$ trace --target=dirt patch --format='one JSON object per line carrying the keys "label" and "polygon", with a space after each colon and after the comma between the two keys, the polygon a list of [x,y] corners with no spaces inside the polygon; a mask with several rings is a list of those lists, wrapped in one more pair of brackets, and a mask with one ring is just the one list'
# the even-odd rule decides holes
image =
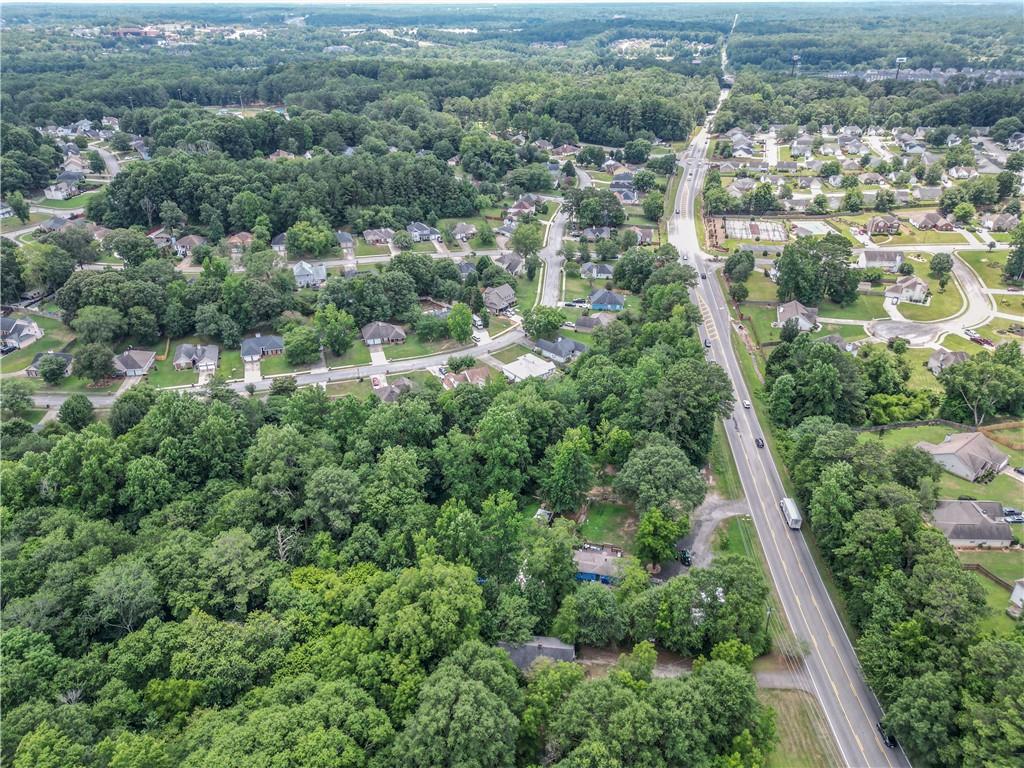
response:
{"label": "dirt patch", "polygon": [[[606,676],[611,668],[617,663],[620,654],[629,652],[630,648],[614,649],[583,646],[579,649],[576,661],[583,666],[589,678],[601,678]],[[653,674],[654,678],[663,678],[676,677],[690,672],[692,668],[692,659],[658,648]]]}

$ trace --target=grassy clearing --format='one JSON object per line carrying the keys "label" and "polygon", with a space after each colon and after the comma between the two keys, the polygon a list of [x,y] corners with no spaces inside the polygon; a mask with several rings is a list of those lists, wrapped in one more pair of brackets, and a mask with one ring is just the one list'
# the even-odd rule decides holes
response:
{"label": "grassy clearing", "polygon": [[270,376],[284,374],[305,372],[311,369],[314,364],[305,364],[294,366],[289,363],[285,354],[266,356],[261,360],[260,367],[263,376]]}
{"label": "grassy clearing", "polygon": [[915,390],[930,389],[940,392],[944,390],[936,378],[926,366],[927,361],[934,351],[924,347],[923,349],[909,349],[903,354],[910,367],[910,378],[907,383],[908,387]]}
{"label": "grassy clearing", "polygon": [[197,384],[198,380],[198,372],[192,369],[176,370],[173,365],[171,359],[156,361],[147,375],[147,380],[153,387],[160,388]]}
{"label": "grassy clearing", "polygon": [[1007,256],[1007,251],[969,250],[957,251],[958,256],[970,266],[979,276],[982,281],[987,287],[995,289],[1006,288],[1007,284],[1003,279],[1002,272]]}
{"label": "grassy clearing", "polygon": [[858,295],[857,300],[848,306],[842,306],[827,299],[823,300],[819,308],[819,316],[829,318],[867,321],[887,317],[884,307],[884,295]]}
{"label": "grassy clearing", "polygon": [[360,398],[368,396],[372,394],[372,389],[369,378],[359,380],[353,380],[329,383],[326,387],[326,394],[332,398],[338,398],[350,395]]}
{"label": "grassy clearing", "polygon": [[324,351],[325,360],[328,368],[370,364],[371,358],[369,348],[359,340],[356,340],[345,354],[338,356],[335,355],[328,350]]}
{"label": "grassy clearing", "polygon": [[516,292],[518,308],[521,313],[530,309],[537,303],[539,295],[540,279],[541,272],[539,270],[533,280],[527,280],[524,276],[516,279]]}
{"label": "grassy clearing", "polygon": [[762,271],[754,270],[747,279],[746,284],[749,292],[748,299],[752,301],[777,301],[777,288],[776,284],[766,277]]}
{"label": "grassy clearing", "polygon": [[23,222],[16,217],[11,217],[0,219],[0,234],[4,234],[17,231],[26,227],[46,220],[52,216],[44,213],[35,212],[31,212],[27,222]]}
{"label": "grassy clearing", "polygon": [[818,705],[810,694],[800,690],[759,690],[760,699],[775,710],[779,740],[773,751],[768,756],[768,768],[826,768],[837,765],[834,758],[837,750],[829,743],[830,735],[820,727],[822,716],[816,710]]}
{"label": "grassy clearing", "polygon": [[361,238],[356,238],[355,253],[356,258],[382,255],[386,255],[391,252],[387,246],[372,245],[367,243]]}
{"label": "grassy clearing", "polygon": [[979,564],[997,576],[1012,584],[1018,579],[1024,577],[1024,557],[1020,552],[1012,551],[979,551],[958,551],[957,554],[961,562]]}
{"label": "grassy clearing", "polygon": [[1015,632],[1016,622],[1004,612],[1009,605],[1010,591],[979,573],[972,573],[974,577],[983,588],[987,610],[979,622],[981,632],[993,631],[999,634],[1009,634]]}
{"label": "grassy clearing", "polygon": [[386,346],[384,351],[388,360],[397,360],[448,352],[453,353],[467,347],[454,340],[450,339],[434,342],[424,342],[411,333],[402,344]]}
{"label": "grassy clearing", "polygon": [[720,495],[729,499],[736,499],[743,498],[743,492],[736,464],[730,447],[724,431],[724,424],[720,421],[716,421],[711,452],[709,459],[710,466],[715,479],[715,486]]}
{"label": "grassy clearing", "polygon": [[587,298],[594,289],[604,286],[607,281],[603,280],[591,280],[580,278],[566,277],[564,280],[563,300],[567,301],[579,298]]}
{"label": "grassy clearing", "polygon": [[491,353],[491,356],[503,363],[507,364],[517,359],[523,355],[531,352],[531,350],[523,345],[516,344]]}
{"label": "grassy clearing", "polygon": [[32,201],[32,204],[50,209],[59,210],[71,210],[83,208],[87,205],[88,201],[96,193],[87,192],[65,200],[51,200],[43,198]]}
{"label": "grassy clearing", "polygon": [[587,518],[579,528],[579,535],[588,542],[611,544],[630,552],[633,544],[636,521],[635,515],[626,506],[605,502],[591,504],[587,514]]}
{"label": "grassy clearing", "polygon": [[946,232],[931,230],[919,230],[912,224],[904,223],[900,230],[900,234],[892,237],[885,236],[877,237],[871,237],[873,241],[879,244],[894,245],[940,244],[962,244],[966,242],[963,236],[956,232]]}
{"label": "grassy clearing", "polygon": [[244,374],[244,365],[241,359],[241,354],[239,349],[232,350],[221,350],[220,362],[218,369],[218,375],[228,380],[239,379],[243,378]]}

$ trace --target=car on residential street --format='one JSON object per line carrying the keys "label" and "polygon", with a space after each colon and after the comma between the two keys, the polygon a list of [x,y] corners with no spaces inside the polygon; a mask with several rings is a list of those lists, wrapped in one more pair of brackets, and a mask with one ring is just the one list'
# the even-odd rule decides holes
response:
{"label": "car on residential street", "polygon": [[751,404],[749,400],[744,399],[742,402],[744,409],[749,409],[751,408]]}
{"label": "car on residential street", "polygon": [[758,448],[763,448],[765,447],[765,443],[762,437],[756,437],[755,439],[755,443]]}

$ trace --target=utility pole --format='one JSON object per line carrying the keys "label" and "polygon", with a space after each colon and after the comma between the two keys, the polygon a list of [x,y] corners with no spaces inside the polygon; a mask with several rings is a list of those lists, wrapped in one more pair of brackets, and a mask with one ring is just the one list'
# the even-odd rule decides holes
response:
{"label": "utility pole", "polygon": [[801,58],[799,54],[793,54],[791,58],[792,65],[791,68],[791,77],[795,76],[795,70],[798,65]]}
{"label": "utility pole", "polygon": [[899,82],[898,80],[902,65],[907,62],[907,57],[899,57],[895,59],[897,67],[896,68],[895,81]]}

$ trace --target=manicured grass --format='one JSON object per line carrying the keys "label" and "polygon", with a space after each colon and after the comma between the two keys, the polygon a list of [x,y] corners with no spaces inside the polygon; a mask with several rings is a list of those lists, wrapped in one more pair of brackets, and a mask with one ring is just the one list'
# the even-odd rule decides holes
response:
{"label": "manicured grass", "polygon": [[30,212],[29,218],[27,222],[23,222],[16,217],[11,217],[0,219],[0,233],[9,233],[46,220],[53,217],[47,213]]}
{"label": "manicured grass", "polygon": [[1006,262],[1007,251],[969,250],[957,251],[958,256],[968,264],[979,276],[982,281],[987,287],[996,289],[1008,287],[1002,276],[1002,270]]}
{"label": "manicured grass", "polygon": [[984,567],[997,576],[1012,584],[1019,578],[1024,578],[1024,555],[1018,551],[1008,551],[998,550],[984,551],[980,550],[970,551],[960,550],[957,554],[962,563],[976,563]]}
{"label": "manicured grass", "polygon": [[819,308],[819,317],[830,318],[869,321],[869,320],[887,317],[883,304],[885,296],[879,295],[858,295],[857,301],[847,306],[842,306],[826,299],[823,300]]}
{"label": "manicured grass", "polygon": [[859,325],[855,325],[823,323],[818,331],[816,331],[811,334],[813,338],[818,338],[829,335],[838,335],[850,342],[867,337],[863,326]]}
{"label": "manicured grass", "polygon": [[43,198],[31,201],[33,205],[58,210],[71,210],[85,207],[90,199],[95,193],[87,192],[65,200],[51,200]]}
{"label": "manicured grass", "polygon": [[[890,447],[906,445],[913,445],[921,441],[936,443],[942,442],[945,436],[958,430],[940,425],[922,425],[924,426],[907,427],[889,430],[879,433],[864,433],[870,434]],[[999,448],[1010,457],[1010,463],[1015,466],[1024,465],[1024,451],[1017,451],[1000,443]],[[982,495],[976,498],[984,498]]]}
{"label": "manicured grass", "polygon": [[387,246],[371,245],[367,243],[360,237],[355,239],[356,243],[355,248],[355,254],[356,258],[369,256],[384,255],[391,253]]}
{"label": "manicured grass", "polygon": [[523,355],[531,352],[531,350],[523,345],[516,344],[491,353],[491,356],[503,363],[507,364],[517,359]]}
{"label": "manicured grass", "polygon": [[871,239],[880,244],[893,245],[934,244],[965,244],[964,236],[956,232],[944,232],[932,230],[919,230],[912,224],[904,222],[899,235],[892,237],[876,237]]}
{"label": "manicured grass", "polygon": [[943,389],[937,379],[925,365],[934,350],[927,348],[909,349],[903,355],[909,364],[910,372],[910,377],[907,383],[908,388],[915,390],[929,389],[941,392]]}
{"label": "manicured grass", "polygon": [[323,351],[328,368],[369,364],[371,360],[369,348],[359,340],[357,339],[343,356],[336,356],[328,350]]}
{"label": "manicured grass", "polygon": [[744,316],[743,322],[746,327],[750,329],[757,343],[762,345],[771,341],[779,341],[779,329],[772,326],[777,317],[775,307],[765,306],[742,305],[740,310]]}
{"label": "manicured grass", "polygon": [[423,342],[414,334],[410,334],[402,344],[392,345],[387,345],[384,350],[388,360],[396,360],[448,352],[453,353],[457,350],[467,348],[466,345],[461,345],[457,341],[449,339],[437,342]]}
{"label": "manicured grass", "polygon": [[72,375],[63,379],[57,386],[51,387],[38,380],[38,391],[42,393],[74,393],[97,394],[107,394],[115,391],[121,385],[122,379],[110,380],[100,385],[94,385],[91,380],[81,377]]}
{"label": "manicured grass", "polygon": [[217,371],[218,375],[228,380],[241,379],[244,375],[244,367],[239,349],[228,350],[222,348],[220,358],[220,363]]}
{"label": "manicured grass", "polygon": [[565,277],[564,284],[563,300],[567,301],[579,298],[587,298],[594,289],[603,288],[607,281],[602,279],[591,280],[580,278]]}
{"label": "manicured grass", "polygon": [[806,692],[794,690],[763,689],[758,692],[761,701],[771,706],[776,712],[776,724],[779,740],[774,749],[768,756],[767,768],[829,768],[837,765],[835,758],[836,748],[830,743],[830,734],[822,726],[823,718],[813,697]]}
{"label": "manicured grass", "polygon": [[261,361],[261,372],[263,376],[269,376],[281,374],[304,372],[309,370],[316,363],[293,366],[289,363],[285,354],[266,356]]}
{"label": "manicured grass", "polygon": [[940,290],[938,279],[927,273],[927,268],[923,268],[918,275],[928,283],[931,294],[929,305],[921,305],[909,302],[901,302],[898,307],[901,313],[908,319],[918,321],[933,321],[949,317],[958,313],[964,308],[964,298],[955,279],[950,279],[947,283],[945,291]]}
{"label": "manicured grass", "polygon": [[984,348],[955,333],[948,333],[940,342],[942,346],[951,351],[962,351],[972,355]]}
{"label": "manicured grass", "polygon": [[[170,358],[162,361],[156,361],[147,376],[148,381],[153,387],[160,388],[196,384],[198,380],[198,372],[192,369],[186,369],[179,371],[175,369]],[[171,354],[173,355],[173,345]]]}
{"label": "manicured grass", "polygon": [[541,272],[539,269],[533,280],[527,280],[524,276],[516,278],[516,292],[518,309],[520,313],[532,308],[537,303],[539,290]]}
{"label": "manicured grass", "polygon": [[743,492],[736,464],[730,447],[724,431],[724,424],[716,420],[711,451],[709,459],[710,466],[715,479],[715,487],[719,494],[725,498],[732,499],[743,498]]}
{"label": "manicured grass", "polygon": [[0,358],[0,372],[7,373],[24,370],[32,361],[37,354],[49,351],[58,351],[75,338],[73,331],[58,320],[39,315],[14,314],[14,318],[27,318],[35,321],[43,331],[44,335],[28,346]]}
{"label": "manicured grass", "polygon": [[436,253],[437,251],[435,244],[431,241],[426,241],[422,242],[418,242],[414,243],[411,249],[412,252],[421,253]]}
{"label": "manicured grass", "polygon": [[369,377],[362,380],[350,380],[346,381],[329,383],[326,387],[326,392],[329,397],[334,398],[342,397],[350,395],[361,398],[371,395],[372,391],[371,383]]}
{"label": "manicured grass", "polygon": [[591,504],[586,520],[579,528],[579,535],[588,542],[594,543],[611,544],[630,552],[633,543],[635,526],[635,518],[630,510],[624,506],[611,503],[602,502]]}
{"label": "manicured grass", "polygon": [[983,588],[987,610],[980,620],[979,625],[982,632],[994,631],[998,634],[1009,634],[1015,631],[1016,622],[1004,612],[1009,605],[1010,591],[979,573],[972,573],[974,577]]}
{"label": "manicured grass", "polygon": [[749,292],[748,299],[752,301],[777,301],[777,285],[766,277],[762,271],[755,269],[747,279],[746,284]]}
{"label": "manicured grass", "polygon": [[20,416],[30,424],[34,425],[40,422],[47,412],[47,409],[42,409],[30,408]]}

